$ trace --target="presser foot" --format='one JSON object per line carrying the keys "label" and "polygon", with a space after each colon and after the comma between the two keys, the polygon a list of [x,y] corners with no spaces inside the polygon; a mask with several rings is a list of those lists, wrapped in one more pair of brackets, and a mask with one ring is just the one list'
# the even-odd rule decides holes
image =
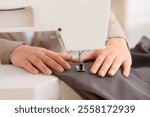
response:
{"label": "presser foot", "polygon": [[76,66],[76,71],[81,72],[85,72],[85,68],[84,63],[78,63]]}

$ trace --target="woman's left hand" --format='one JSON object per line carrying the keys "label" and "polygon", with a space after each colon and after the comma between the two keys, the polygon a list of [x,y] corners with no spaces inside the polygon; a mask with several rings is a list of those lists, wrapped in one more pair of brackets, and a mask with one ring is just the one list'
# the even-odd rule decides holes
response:
{"label": "woman's left hand", "polygon": [[130,72],[130,68],[132,63],[131,55],[130,53],[125,39],[119,38],[111,38],[108,43],[106,48],[104,49],[100,49],[94,50],[83,55],[83,61],[95,60],[95,61],[90,70],[90,72],[94,74],[98,74],[100,77],[104,77],[107,73],[110,76],[114,76],[115,74],[122,65],[123,71],[123,75],[126,77],[128,77]]}

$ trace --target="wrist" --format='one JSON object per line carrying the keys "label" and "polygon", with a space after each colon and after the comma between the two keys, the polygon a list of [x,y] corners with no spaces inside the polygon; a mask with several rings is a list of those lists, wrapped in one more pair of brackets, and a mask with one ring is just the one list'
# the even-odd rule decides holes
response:
{"label": "wrist", "polygon": [[113,38],[109,38],[107,41],[107,45],[111,43],[115,43],[113,44],[118,43],[127,43],[127,40],[121,37],[111,37]]}
{"label": "wrist", "polygon": [[23,52],[18,50],[21,50],[23,48],[25,48],[23,47],[28,45],[22,44],[21,44],[17,46],[11,51],[10,56],[10,61],[12,64],[12,59],[14,59],[14,57],[20,53],[21,52]]}
{"label": "wrist", "polygon": [[129,49],[128,43],[127,43],[126,39],[122,38],[110,38],[108,41],[106,46],[110,46],[113,47],[111,46],[115,47],[118,46],[127,47]]}

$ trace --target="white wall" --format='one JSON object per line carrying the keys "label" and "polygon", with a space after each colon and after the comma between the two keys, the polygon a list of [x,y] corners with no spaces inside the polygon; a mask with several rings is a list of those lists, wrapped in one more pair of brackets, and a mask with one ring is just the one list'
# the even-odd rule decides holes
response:
{"label": "white wall", "polygon": [[142,37],[140,36],[146,35],[150,37],[150,0],[126,0],[126,19],[125,17],[126,21],[126,31],[129,38],[129,44],[131,47],[135,45],[139,40]]}

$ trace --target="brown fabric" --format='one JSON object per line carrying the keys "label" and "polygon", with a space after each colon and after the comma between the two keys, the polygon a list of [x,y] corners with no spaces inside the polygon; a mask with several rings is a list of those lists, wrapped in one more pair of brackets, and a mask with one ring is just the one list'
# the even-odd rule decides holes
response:
{"label": "brown fabric", "polygon": [[150,41],[148,38],[144,37],[142,39],[137,45],[134,49],[131,49],[132,58],[133,60],[133,64],[131,70],[131,72],[128,78],[124,78],[122,75],[122,71],[120,70],[118,71],[114,77],[112,77],[106,76],[105,78],[101,78],[95,75],[91,75],[89,71],[93,62],[89,62],[85,63],[85,67],[86,71],[84,72],[77,72],[75,69],[75,63],[70,63],[72,67],[72,69],[63,73],[55,73],[55,75],[65,82],[74,90],[84,99],[114,99],[127,100],[150,99]]}

